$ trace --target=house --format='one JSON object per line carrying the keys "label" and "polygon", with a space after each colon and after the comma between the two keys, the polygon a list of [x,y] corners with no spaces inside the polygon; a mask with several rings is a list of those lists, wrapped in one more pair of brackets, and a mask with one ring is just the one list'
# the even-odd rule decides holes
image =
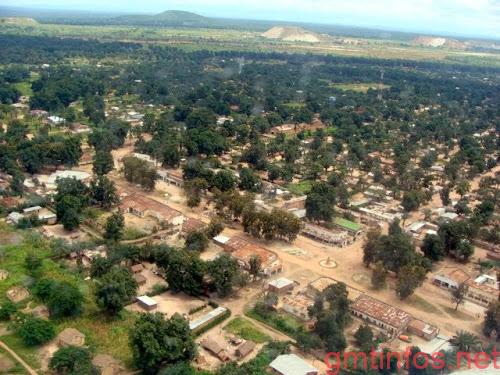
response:
{"label": "house", "polygon": [[138,273],[142,272],[144,270],[144,266],[143,265],[139,263],[139,264],[132,265],[130,268],[131,272],[135,274]]}
{"label": "house", "polygon": [[436,285],[443,288],[448,289],[458,289],[459,285],[465,282],[470,279],[470,275],[464,271],[458,268],[452,267],[445,267],[432,276],[432,282]]}
{"label": "house", "polygon": [[30,297],[30,293],[25,287],[19,286],[15,286],[6,291],[6,295],[9,300],[15,303],[21,302],[29,297]]}
{"label": "house", "polygon": [[124,367],[120,361],[109,355],[103,354],[98,354],[92,359],[92,364],[99,370],[101,375],[115,375],[122,374],[124,370]]}
{"label": "house", "polygon": [[146,295],[142,296],[140,296],[136,298],[138,305],[140,306],[147,311],[150,311],[156,309],[157,305],[157,302],[152,298]]}
{"label": "house", "polygon": [[239,345],[235,352],[236,356],[240,358],[241,359],[245,357],[251,353],[255,348],[256,344],[252,341],[248,340]]}
{"label": "house", "polygon": [[348,245],[350,241],[347,231],[339,231],[335,232],[314,224],[305,223],[302,229],[301,234],[310,238],[316,241],[332,245],[336,245],[342,247]]}
{"label": "house", "polygon": [[90,180],[91,176],[89,173],[82,171],[65,170],[63,171],[58,171],[51,174],[47,179],[47,185],[51,185],[55,188],[58,179],[67,178],[73,178],[80,181],[84,182],[84,183]]}
{"label": "house", "polygon": [[50,124],[55,125],[59,125],[65,123],[66,120],[65,119],[58,116],[52,115],[54,116],[51,116],[47,117],[47,121],[48,120]]}
{"label": "house", "polygon": [[334,225],[340,229],[349,233],[354,237],[358,237],[361,233],[361,225],[352,221],[343,218],[337,217],[334,221]]}
{"label": "house", "polygon": [[79,134],[90,133],[92,130],[92,128],[86,125],[79,123],[73,123],[72,125],[71,123],[70,129],[71,133],[75,134]]}
{"label": "house", "polygon": [[412,318],[410,314],[402,310],[365,295],[362,295],[351,304],[350,308],[353,315],[374,325],[380,328],[393,337],[400,335],[407,327]]}
{"label": "house", "polygon": [[300,357],[294,354],[284,354],[279,356],[271,362],[269,366],[271,373],[282,375],[318,375],[319,371],[307,362]]}
{"label": "house", "polygon": [[173,185],[178,187],[182,187],[184,183],[183,176],[182,172],[177,170],[169,169],[159,169],[157,172],[159,179],[170,185]]}
{"label": "house", "polygon": [[192,331],[195,331],[204,327],[211,322],[227,313],[229,311],[225,308],[220,306],[197,319],[189,322],[189,326]]}
{"label": "house", "polygon": [[277,254],[269,250],[254,244],[248,244],[243,247],[235,251],[231,254],[236,260],[241,267],[246,270],[250,270],[251,259],[254,257],[260,258],[261,262],[261,271],[264,275],[269,276],[277,273],[282,271],[282,264],[281,260],[277,255]]}
{"label": "house", "polygon": [[48,116],[48,112],[44,110],[39,109],[35,109],[30,111],[30,115],[34,117],[46,117]]}
{"label": "house", "polygon": [[79,331],[73,328],[66,328],[57,336],[56,341],[59,347],[66,347],[71,346],[82,347],[85,343],[85,335]]}
{"label": "house", "polygon": [[297,294],[293,296],[284,296],[281,301],[280,308],[283,311],[301,320],[306,321],[310,319],[308,311],[309,307],[313,305],[314,301],[305,295],[301,294]]}
{"label": "house", "polygon": [[482,305],[486,307],[495,302],[499,300],[499,285],[497,280],[496,275],[483,274],[473,279],[472,278],[466,281],[468,287],[466,297],[469,300],[477,304]]}
{"label": "house", "polygon": [[205,223],[200,220],[192,218],[185,218],[184,222],[182,224],[182,231],[184,235],[186,235],[192,232],[200,231],[205,229],[206,225]]}
{"label": "house", "polygon": [[20,222],[20,220],[24,218],[24,215],[18,212],[11,212],[6,218],[6,222],[11,224],[16,225]]}
{"label": "house", "polygon": [[29,215],[38,214],[42,208],[43,207],[37,206],[32,206],[34,207],[30,207],[23,209],[23,213],[27,215]]}
{"label": "house", "polygon": [[281,293],[285,293],[294,289],[294,283],[293,281],[286,278],[279,278],[274,280],[273,280],[268,283],[268,289],[270,292]]}
{"label": "house", "polygon": [[208,351],[216,357],[222,362],[226,362],[230,360],[230,358],[225,349],[220,345],[216,341],[209,337],[203,339],[200,344],[204,349]]}
{"label": "house", "polygon": [[417,319],[412,319],[408,325],[407,329],[409,333],[414,334],[425,339],[425,340],[430,341],[436,337],[439,333],[439,328],[433,326],[421,320]]}
{"label": "house", "polygon": [[120,211],[130,213],[142,218],[147,216],[156,218],[159,222],[165,222],[172,225],[177,226],[182,224],[184,220],[183,214],[167,205],[138,193],[134,193],[124,198],[120,205]]}

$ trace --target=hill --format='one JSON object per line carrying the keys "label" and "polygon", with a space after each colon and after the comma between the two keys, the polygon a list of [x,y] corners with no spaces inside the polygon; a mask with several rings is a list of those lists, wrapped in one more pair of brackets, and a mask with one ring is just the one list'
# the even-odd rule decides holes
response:
{"label": "hill", "polygon": [[451,39],[442,37],[420,36],[412,40],[412,44],[417,45],[428,47],[434,47],[439,48],[439,47],[451,49],[466,49],[467,45],[464,43],[455,39]]}
{"label": "hill", "polygon": [[3,24],[7,24],[26,25],[33,25],[38,23],[35,19],[26,17],[0,17],[0,25]]}
{"label": "hill", "polygon": [[311,31],[309,31],[299,27],[281,26],[275,26],[265,32],[261,35],[269,39],[277,39],[285,41],[304,42],[317,43],[321,41],[323,37]]}
{"label": "hill", "polygon": [[205,27],[210,26],[213,22],[211,18],[205,17],[192,12],[173,10],[169,10],[155,15],[127,15],[116,17],[110,20],[112,23],[125,24],[149,26],[178,26],[201,27]]}

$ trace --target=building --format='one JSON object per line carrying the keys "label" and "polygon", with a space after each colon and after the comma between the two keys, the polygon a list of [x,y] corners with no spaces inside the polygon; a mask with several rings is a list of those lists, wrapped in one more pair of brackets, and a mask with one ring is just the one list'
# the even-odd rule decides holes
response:
{"label": "building", "polygon": [[292,296],[284,296],[281,301],[280,305],[280,309],[285,312],[303,321],[307,321],[310,319],[308,311],[309,307],[313,305],[314,301],[305,295],[301,294],[297,294]]}
{"label": "building", "polygon": [[167,223],[175,226],[182,225],[184,218],[181,212],[178,211],[165,204],[140,194],[134,193],[124,198],[120,205],[120,211],[130,213],[143,218],[148,216],[156,218],[158,221]]}
{"label": "building", "polygon": [[361,225],[352,221],[343,218],[337,217],[334,221],[334,225],[340,229],[344,231],[346,231],[354,237],[360,236],[361,232]]}
{"label": "building", "polygon": [[254,244],[250,243],[235,251],[231,254],[236,260],[240,266],[242,268],[248,271],[250,270],[251,259],[255,257],[260,258],[261,262],[261,271],[264,275],[269,276],[277,273],[282,271],[282,264],[281,260],[277,255],[277,254],[269,250]]}
{"label": "building", "polygon": [[465,282],[470,279],[470,275],[464,271],[458,268],[452,267],[445,267],[432,276],[432,282],[436,285],[443,288],[448,289],[458,289],[459,285]]}
{"label": "building", "polygon": [[192,232],[201,231],[205,229],[206,228],[206,224],[200,220],[192,218],[185,218],[185,219],[182,224],[182,231],[184,235],[186,235]]}
{"label": "building", "polygon": [[229,311],[225,308],[220,306],[204,315],[199,318],[189,322],[189,326],[192,331],[195,331],[201,329],[207,325],[211,322],[226,314]]}
{"label": "building", "polygon": [[130,268],[131,272],[134,274],[142,272],[144,270],[144,266],[140,263],[133,265]]}
{"label": "building", "polygon": [[133,274],[133,279],[136,281],[139,286],[145,285],[147,282],[147,281],[146,277],[141,274]]}
{"label": "building", "polygon": [[213,339],[209,337],[207,337],[201,341],[200,345],[206,350],[212,354],[216,357],[222,362],[226,362],[230,360],[230,358],[226,350],[217,342]]}
{"label": "building", "polygon": [[146,295],[142,296],[140,296],[136,298],[137,301],[139,305],[140,306],[144,309],[148,311],[149,311],[153,310],[157,308],[157,302],[152,298]]}
{"label": "building", "polygon": [[11,212],[6,218],[6,222],[11,224],[16,225],[20,222],[20,220],[24,218],[24,215],[18,212]]}
{"label": "building", "polygon": [[480,305],[487,306],[499,300],[499,286],[496,277],[488,274],[483,274],[474,279],[470,279],[466,281],[468,287],[466,297],[470,301]]}
{"label": "building", "polygon": [[84,183],[90,180],[91,176],[89,173],[82,171],[65,170],[63,171],[58,171],[51,174],[47,179],[47,184],[55,187],[58,179],[67,178],[73,178],[80,181],[84,182]]}
{"label": "building", "polygon": [[351,304],[350,308],[353,315],[374,325],[380,328],[393,337],[400,335],[407,327],[412,318],[410,314],[402,310],[365,295],[362,295]]}
{"label": "building", "polygon": [[430,341],[436,337],[439,333],[439,328],[433,326],[421,320],[417,319],[412,319],[408,325],[407,329],[409,333],[414,334],[428,341]]}
{"label": "building", "polygon": [[235,352],[236,356],[241,359],[245,357],[251,353],[255,348],[256,344],[252,341],[248,340],[239,345]]}
{"label": "building", "polygon": [[342,246],[340,247],[346,246],[350,243],[350,239],[347,232],[343,231],[335,232],[314,224],[305,223],[301,232],[301,234],[310,238],[316,241],[332,245]]}
{"label": "building", "polygon": [[47,117],[47,121],[48,120],[50,124],[55,125],[59,125],[64,124],[66,120],[65,119],[58,116],[52,115],[54,116],[51,116]]}
{"label": "building", "polygon": [[159,169],[157,172],[159,179],[170,185],[173,185],[178,187],[182,187],[184,183],[183,176],[181,171],[169,169],[170,170],[164,169]]}
{"label": "building", "polygon": [[293,290],[294,286],[295,285],[293,281],[286,278],[279,278],[274,280],[273,280],[268,283],[268,289],[270,292],[281,293],[285,293],[289,291]]}
{"label": "building", "polygon": [[274,360],[270,363],[269,367],[272,373],[282,375],[318,375],[319,371],[307,362],[298,356],[294,354],[284,354],[279,356]]}
{"label": "building", "polygon": [[71,133],[76,134],[81,134],[90,133],[92,130],[92,128],[86,125],[79,123],[73,123],[72,125],[71,123],[70,129]]}

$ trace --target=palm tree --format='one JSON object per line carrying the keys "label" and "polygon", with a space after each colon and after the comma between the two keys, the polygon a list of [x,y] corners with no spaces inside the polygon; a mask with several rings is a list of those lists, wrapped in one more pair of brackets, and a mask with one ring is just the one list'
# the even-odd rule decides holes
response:
{"label": "palm tree", "polygon": [[478,351],[481,347],[481,342],[478,337],[473,334],[466,331],[457,331],[456,335],[450,339],[450,343],[454,346],[460,351],[465,352]]}

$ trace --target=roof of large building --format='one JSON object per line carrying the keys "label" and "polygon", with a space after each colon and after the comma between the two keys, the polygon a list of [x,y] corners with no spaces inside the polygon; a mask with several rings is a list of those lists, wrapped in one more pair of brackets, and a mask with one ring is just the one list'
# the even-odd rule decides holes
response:
{"label": "roof of large building", "polygon": [[361,225],[359,224],[346,219],[337,217],[334,221],[335,224],[345,229],[352,231],[358,231],[361,229]]}
{"label": "roof of large building", "polygon": [[272,252],[266,249],[254,244],[249,243],[238,250],[234,251],[232,254],[236,259],[244,262],[249,263],[251,258],[255,256],[259,257],[263,266],[267,267],[271,265],[277,260],[277,256]]}
{"label": "roof of large building", "polygon": [[78,180],[84,180],[91,177],[92,176],[88,173],[84,171],[63,170],[65,171],[57,171],[53,173],[48,177],[47,182],[50,184],[55,184],[59,178],[74,178]]}
{"label": "roof of large building", "polygon": [[409,324],[408,327],[410,327],[425,334],[432,335],[439,333],[439,329],[421,320],[417,319],[412,319]]}
{"label": "roof of large building", "polygon": [[136,211],[143,212],[148,210],[154,212],[159,215],[165,220],[170,220],[183,214],[178,211],[163,203],[138,193],[134,193],[124,198],[121,203],[120,207],[127,209],[131,208]]}
{"label": "roof of large building", "polygon": [[437,272],[436,275],[448,278],[449,279],[454,281],[459,284],[465,282],[470,279],[470,275],[461,269],[454,267],[445,267]]}
{"label": "roof of large building", "polygon": [[351,308],[363,314],[371,317],[381,322],[396,328],[402,328],[408,324],[411,319],[411,315],[408,313],[396,307],[387,304],[365,295],[362,295],[352,303]]}
{"label": "roof of large building", "polygon": [[298,356],[294,354],[285,354],[279,356],[274,360],[270,363],[269,367],[281,374],[288,375],[304,375],[312,373],[318,373],[318,370],[304,360]]}
{"label": "roof of large building", "polygon": [[283,277],[281,278],[280,278],[270,281],[268,285],[273,287],[277,289],[281,289],[289,286],[294,284],[294,282],[293,281]]}
{"label": "roof of large building", "polygon": [[191,330],[194,330],[212,320],[225,313],[226,313],[227,309],[223,307],[220,306],[199,318],[195,320],[189,322],[189,326]]}

